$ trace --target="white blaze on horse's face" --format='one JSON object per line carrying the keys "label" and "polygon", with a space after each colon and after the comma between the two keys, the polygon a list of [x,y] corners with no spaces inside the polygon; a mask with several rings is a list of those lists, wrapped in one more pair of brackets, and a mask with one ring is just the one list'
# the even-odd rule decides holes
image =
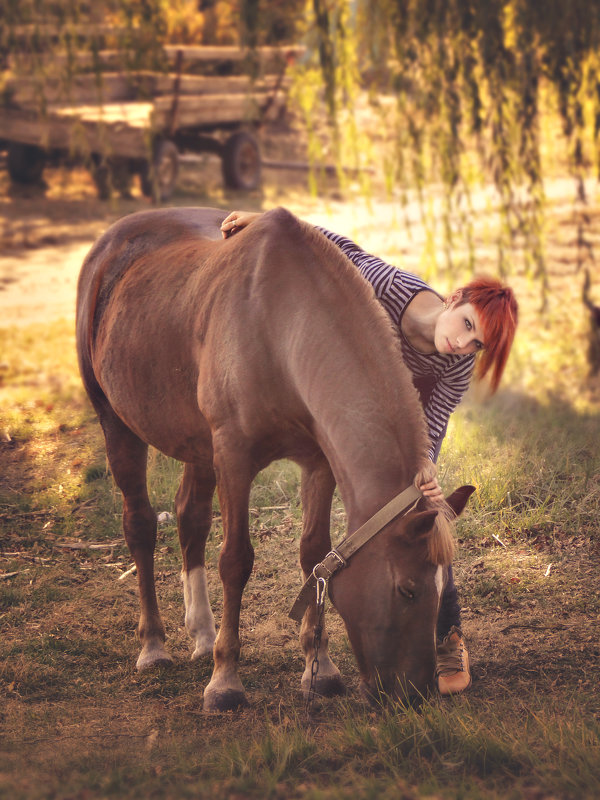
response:
{"label": "white blaze on horse's face", "polygon": [[[435,578],[435,583],[438,594],[439,601],[438,604],[438,615],[439,613],[439,609],[441,604],[441,600],[444,587],[444,571],[443,566],[439,565],[436,571]],[[433,634],[434,646],[437,652],[437,629],[434,629]]]}
{"label": "white blaze on horse's face", "polygon": [[443,591],[444,585],[444,571],[442,566],[440,565],[437,570],[435,576],[435,583],[438,593],[439,597],[441,601],[441,596]]}

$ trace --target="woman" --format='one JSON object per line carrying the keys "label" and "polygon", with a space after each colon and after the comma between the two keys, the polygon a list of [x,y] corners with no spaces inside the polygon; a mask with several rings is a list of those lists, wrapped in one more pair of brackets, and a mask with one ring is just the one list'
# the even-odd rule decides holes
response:
{"label": "woman", "polygon": [[[423,406],[429,430],[431,460],[435,465],[446,431],[449,417],[464,395],[473,375],[480,380],[490,372],[491,391],[497,390],[513,342],[517,321],[518,307],[512,290],[494,279],[477,278],[455,291],[445,300],[418,277],[394,267],[367,253],[346,237],[318,228],[324,235],[339,247],[372,286],[378,299],[389,314],[399,334],[405,362],[410,369]],[[437,681],[440,694],[445,695],[463,692],[471,683],[468,654],[460,626],[460,606],[451,566],[438,617]],[[256,220],[260,213],[233,211],[223,221],[221,229],[225,238]],[[424,494],[436,501],[444,497],[436,479],[420,486]]]}

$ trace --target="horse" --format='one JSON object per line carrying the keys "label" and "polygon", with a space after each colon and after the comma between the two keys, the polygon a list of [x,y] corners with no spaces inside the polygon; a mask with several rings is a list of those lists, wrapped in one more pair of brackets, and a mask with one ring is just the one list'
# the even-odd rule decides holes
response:
{"label": "horse", "polygon": [[[248,703],[239,673],[241,596],[253,566],[254,553],[249,534],[249,491],[254,477],[273,460],[287,458],[300,464],[303,517],[299,559],[305,579],[330,550],[330,510],[336,483],[345,507],[349,534],[359,528],[400,491],[426,472],[428,439],[423,412],[391,324],[367,283],[341,253],[319,231],[280,207],[264,214],[250,226],[224,241],[218,229],[226,213],[216,209],[190,207],[139,211],[116,221],[96,242],[84,261],[78,283],[76,329],[81,378],[103,429],[110,471],[123,497],[123,531],[137,569],[140,602],[138,670],[172,662],[157,602],[153,570],[157,523],[147,492],[147,455],[149,445],[185,464],[174,502],[181,550],[186,629],[193,642],[192,660],[213,653],[213,672],[202,697],[205,711],[235,710]],[[432,689],[435,664],[435,624],[453,541],[450,519],[460,514],[473,487],[462,487],[447,498],[442,510],[423,497],[415,508],[385,525],[329,582],[329,595],[345,624],[366,696],[424,695]],[[301,690],[328,696],[345,692],[342,676],[328,654],[328,631],[323,630],[317,651],[319,670],[311,681],[318,602],[310,601],[299,631],[305,662]],[[215,487],[222,517],[223,539],[218,565],[223,588],[223,610],[218,636],[208,597],[205,558]]]}

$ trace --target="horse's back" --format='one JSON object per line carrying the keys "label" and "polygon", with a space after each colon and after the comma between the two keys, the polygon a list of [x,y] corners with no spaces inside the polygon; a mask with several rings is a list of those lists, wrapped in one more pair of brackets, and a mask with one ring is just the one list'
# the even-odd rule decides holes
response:
{"label": "horse's back", "polygon": [[[178,208],[143,211],[126,216],[114,223],[95,243],[86,257],[79,277],[77,303],[77,328],[79,348],[88,349],[92,347],[99,320],[115,289],[125,276],[149,257],[190,240],[213,242],[221,240],[220,225],[227,212],[211,208]],[[158,282],[167,278],[179,263],[179,259],[170,259],[168,264],[163,261],[162,269],[157,269],[155,277]]]}
{"label": "horse's back", "polygon": [[117,221],[96,241],[85,260],[80,274],[78,298],[80,303],[84,299],[86,290],[92,281],[108,283],[118,280],[126,270],[147,253],[192,236],[209,240],[221,240],[220,225],[227,213],[220,210],[211,208],[178,208],[152,210],[139,212],[129,215]]}
{"label": "horse's back", "polygon": [[[270,283],[279,284],[282,276],[281,258],[291,237],[301,235],[302,225],[281,208],[270,212],[248,230],[224,241],[219,230],[226,213],[215,209],[183,208],[142,212],[120,219],[95,243],[83,266],[79,284],[77,332],[81,370],[87,390],[98,409],[107,401],[113,411],[142,438],[169,454],[182,455],[174,449],[176,440],[191,442],[196,429],[205,427],[205,412],[212,418],[224,408],[253,408],[266,395],[282,392],[281,359],[271,357],[281,337],[267,333],[282,295],[271,297]],[[278,321],[278,331],[288,326],[289,318]],[[265,416],[261,407],[254,416]]]}
{"label": "horse's back", "polygon": [[194,233],[200,237],[215,240],[221,240],[220,225],[227,215],[227,211],[206,207],[182,207],[179,208],[156,209],[137,212],[126,216],[114,222],[97,241],[90,254],[103,251],[108,247],[118,247],[123,241],[146,236],[164,244],[184,234],[188,235]]}

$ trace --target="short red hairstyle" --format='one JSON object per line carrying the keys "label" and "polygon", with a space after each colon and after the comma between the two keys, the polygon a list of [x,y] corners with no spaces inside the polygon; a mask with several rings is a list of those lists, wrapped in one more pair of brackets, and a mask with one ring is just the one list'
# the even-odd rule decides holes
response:
{"label": "short red hairstyle", "polygon": [[491,369],[490,383],[492,392],[497,391],[513,342],[518,319],[518,304],[511,288],[503,285],[496,279],[479,276],[462,288],[458,305],[471,303],[478,313],[483,329],[484,348],[478,357],[475,373],[477,379],[482,379]]}

